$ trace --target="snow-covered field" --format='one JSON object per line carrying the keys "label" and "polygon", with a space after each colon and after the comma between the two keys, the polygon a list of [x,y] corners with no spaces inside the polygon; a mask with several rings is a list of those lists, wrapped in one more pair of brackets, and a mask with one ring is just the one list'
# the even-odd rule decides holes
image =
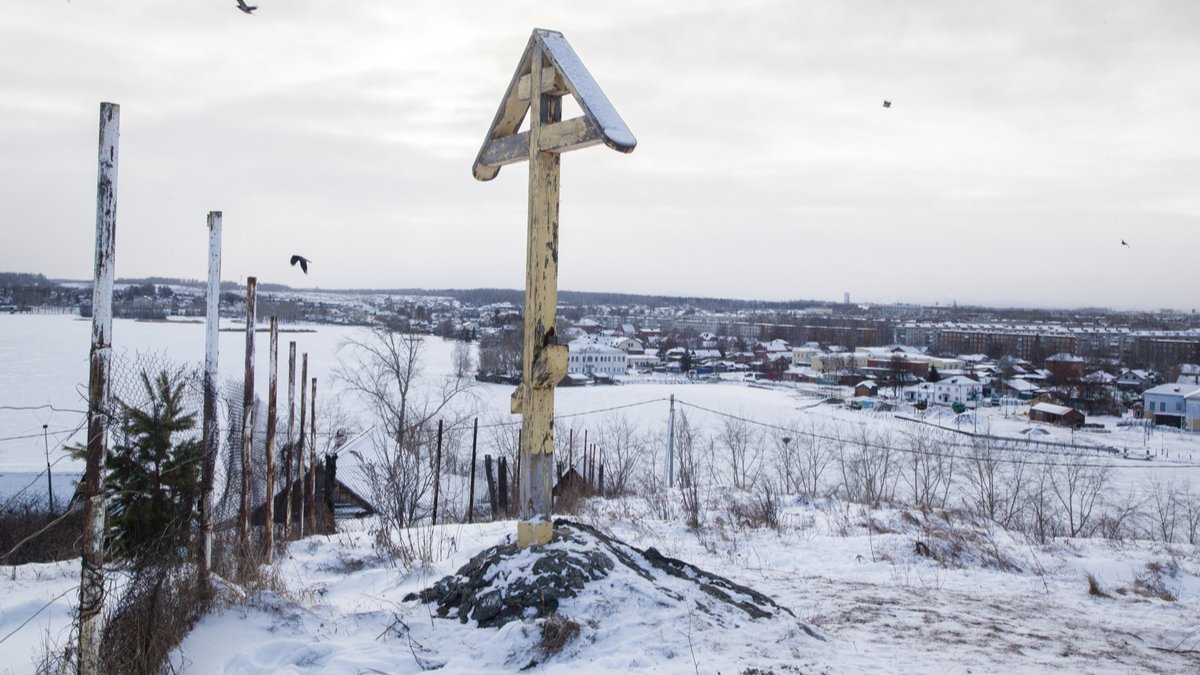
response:
{"label": "snow-covered field", "polygon": [[[678,607],[652,607],[634,593],[618,586],[565,603],[560,611],[581,625],[581,634],[556,655],[538,655],[534,626],[483,629],[431,617],[430,607],[401,599],[464,564],[472,555],[513,535],[512,522],[424,528],[440,553],[428,565],[407,571],[381,560],[372,547],[371,521],[352,522],[342,534],[294,543],[275,568],[287,591],[258,594],[205,619],[174,655],[174,665],[186,672],[416,672],[435,665],[450,673],[516,671],[533,660],[542,672],[877,672],[1193,672],[1200,670],[1200,559],[1194,546],[1134,540],[1058,539],[1043,545],[960,515],[940,516],[783,495],[778,529],[745,527],[727,510],[731,499],[751,498],[719,485],[706,492],[704,526],[695,532],[684,527],[677,491],[653,506],[639,498],[589,501],[576,517],[642,548],[651,546],[767,594],[818,630],[825,640],[809,638],[795,623],[732,621],[719,625]],[[1030,424],[1017,411],[984,407],[977,420],[934,414],[917,421],[820,403],[816,389],[735,381],[704,384],[628,380],[622,386],[559,388],[556,399],[559,432],[595,433],[618,416],[655,440],[639,470],[662,474],[670,395],[689,422],[711,438],[731,416],[747,419],[767,448],[798,432],[852,434],[857,430],[899,438],[929,424],[1023,439]],[[83,418],[90,324],[68,316],[0,316],[0,498],[36,478],[46,461],[42,425],[47,424],[55,473],[80,470],[61,451]],[[1072,445],[1111,448],[1087,454],[1088,461],[1111,466],[1110,492],[1148,497],[1152,480],[1200,483],[1200,438],[1185,434],[1118,427],[1114,418],[1099,418],[1110,433],[1050,431],[1028,455],[1051,463]],[[63,645],[68,639],[78,564],[0,566],[0,673],[30,672],[44,642]],[[177,363],[203,361],[202,323],[142,323],[118,320],[113,329],[117,353],[163,352]],[[335,377],[339,344],[362,329],[314,326],[281,335],[281,347],[294,338],[320,382],[319,401],[336,401],[352,419],[357,408]],[[477,385],[461,403],[488,425],[508,421],[509,386]],[[221,378],[236,382],[242,373],[244,333],[221,333]],[[432,378],[450,374],[452,345],[431,337],[426,343],[427,369]],[[257,392],[266,392],[266,334],[258,334]],[[1088,594],[1088,573],[1108,597]],[[496,438],[481,432],[481,456]],[[774,472],[775,462],[764,456],[760,471]],[[954,443],[970,438],[947,432]]]}

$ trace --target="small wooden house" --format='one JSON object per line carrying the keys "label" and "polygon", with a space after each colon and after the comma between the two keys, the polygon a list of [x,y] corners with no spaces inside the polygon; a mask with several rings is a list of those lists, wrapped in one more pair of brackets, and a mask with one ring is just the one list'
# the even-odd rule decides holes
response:
{"label": "small wooden house", "polygon": [[1074,428],[1082,426],[1085,421],[1085,415],[1076,409],[1051,403],[1036,403],[1030,407],[1029,420]]}

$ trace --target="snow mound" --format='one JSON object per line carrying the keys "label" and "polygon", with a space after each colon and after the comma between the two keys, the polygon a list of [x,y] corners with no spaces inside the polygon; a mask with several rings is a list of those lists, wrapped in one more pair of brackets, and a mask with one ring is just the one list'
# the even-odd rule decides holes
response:
{"label": "snow mound", "polygon": [[635,602],[648,610],[676,614],[680,608],[697,610],[712,626],[727,626],[742,620],[784,620],[800,624],[800,628],[811,637],[822,639],[814,629],[798,621],[790,610],[761,593],[680,560],[664,556],[654,548],[637,549],[584,524],[560,519],[555,522],[555,537],[549,544],[521,549],[510,543],[485,549],[452,575],[417,593],[409,594],[405,599],[437,604],[437,616],[475,622],[480,627],[499,627],[513,621],[546,618],[560,610],[575,613],[565,605],[580,609],[602,605],[616,597]]}

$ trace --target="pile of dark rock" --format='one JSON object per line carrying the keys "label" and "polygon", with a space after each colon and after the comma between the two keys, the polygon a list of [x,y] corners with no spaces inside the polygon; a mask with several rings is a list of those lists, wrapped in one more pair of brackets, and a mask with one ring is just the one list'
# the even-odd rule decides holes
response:
{"label": "pile of dark rock", "polygon": [[481,627],[498,627],[517,620],[530,621],[554,615],[565,601],[602,602],[606,599],[636,597],[652,606],[689,605],[718,624],[731,621],[783,618],[798,623],[804,631],[817,638],[814,630],[796,620],[792,612],[761,593],[677,559],[664,556],[654,548],[637,549],[584,524],[557,519],[554,537],[549,544],[519,549],[513,542],[483,550],[453,575],[442,578],[431,587],[408,596],[404,600],[436,604],[437,616],[475,622]]}

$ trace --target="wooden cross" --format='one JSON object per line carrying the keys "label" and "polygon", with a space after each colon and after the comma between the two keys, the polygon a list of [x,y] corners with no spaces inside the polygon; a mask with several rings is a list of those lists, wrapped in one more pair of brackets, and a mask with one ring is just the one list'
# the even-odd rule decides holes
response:
{"label": "wooden cross", "polygon": [[[482,182],[493,179],[504,164],[529,161],[529,198],[522,382],[511,398],[511,412],[522,415],[518,537],[518,546],[548,543],[552,535],[553,419],[555,385],[568,373],[568,349],[555,340],[557,288],[560,153],[601,143],[626,154],[635,148],[637,141],[561,33],[535,28],[473,166],[474,177]],[[562,121],[562,97],[571,94],[584,114],[579,117]],[[527,113],[530,119],[529,131],[517,133]]]}

